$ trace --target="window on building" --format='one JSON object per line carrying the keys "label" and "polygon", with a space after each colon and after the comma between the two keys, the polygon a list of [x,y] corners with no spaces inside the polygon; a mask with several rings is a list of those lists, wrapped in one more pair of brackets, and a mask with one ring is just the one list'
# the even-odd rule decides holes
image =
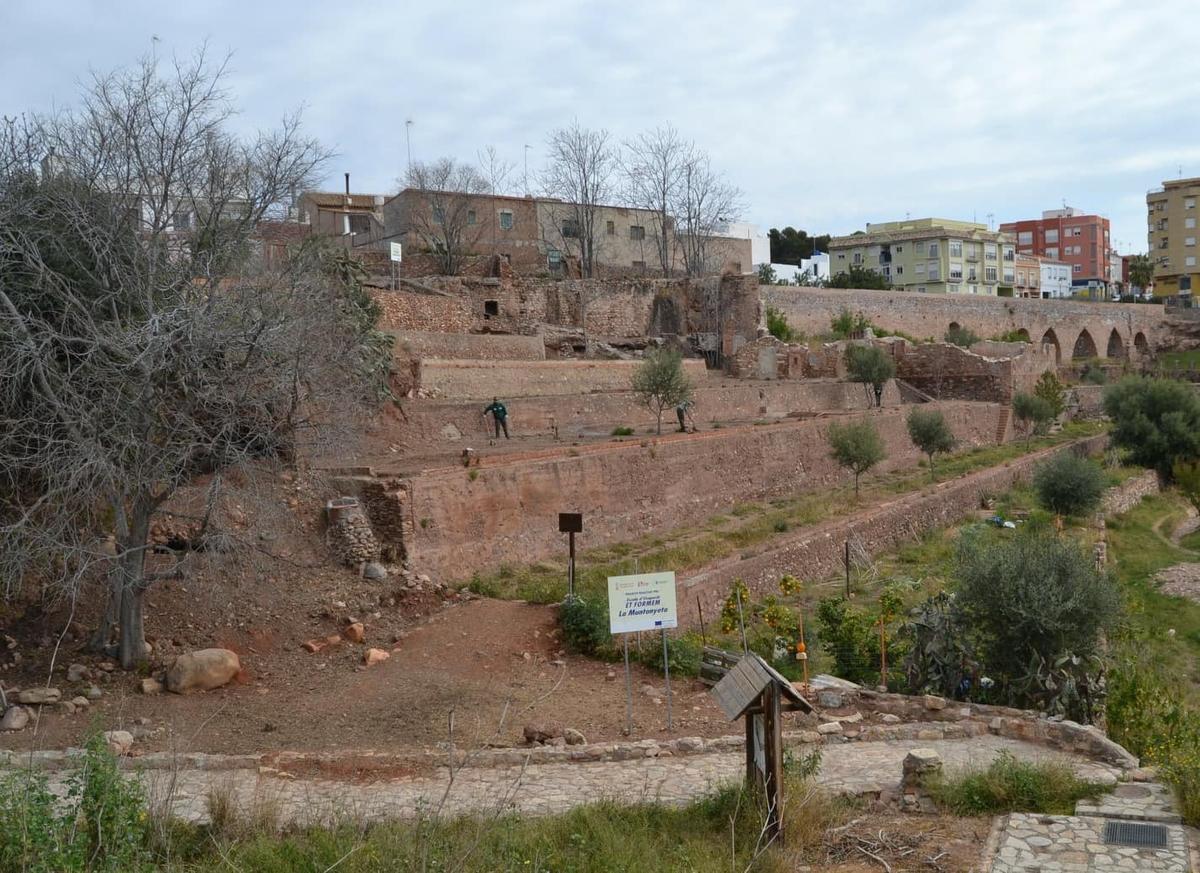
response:
{"label": "window on building", "polygon": [[952,280],[961,280],[963,277],[963,272],[961,263],[951,263],[949,267],[949,278]]}
{"label": "window on building", "polygon": [[838,260],[844,260],[845,258],[845,254],[843,253],[839,253],[837,257],[838,257]]}
{"label": "window on building", "polygon": [[645,240],[645,230],[644,226],[638,226],[634,225],[630,227],[630,240]]}
{"label": "window on building", "polygon": [[1014,281],[1014,273],[1006,271],[1003,275],[1003,281],[1007,284],[1012,284]]}
{"label": "window on building", "polygon": [[514,217],[512,212],[507,210],[503,210],[499,212],[499,225],[502,230],[511,230],[514,226]]}
{"label": "window on building", "polygon": [[562,227],[562,236],[565,238],[580,238],[581,234],[580,228],[578,223],[574,218],[564,220]]}
{"label": "window on building", "polygon": [[432,214],[434,223],[440,225],[445,225],[445,214],[443,208],[435,204],[432,208]]}
{"label": "window on building", "polygon": [[467,210],[467,224],[472,225],[476,224],[477,218],[475,210]]}
{"label": "window on building", "polygon": [[735,273],[742,273],[742,263],[739,261],[735,261],[730,263],[730,269]]}
{"label": "window on building", "polygon": [[898,244],[895,248],[895,253],[899,254],[903,252],[903,246],[899,245]]}
{"label": "window on building", "polygon": [[1015,250],[1009,246],[1005,246],[1003,249],[1003,261],[1015,261]]}
{"label": "window on building", "polygon": [[918,286],[917,290],[919,294],[920,293],[926,293],[927,289],[926,286]]}
{"label": "window on building", "polygon": [[1073,264],[1073,273],[1082,273],[1082,264]]}
{"label": "window on building", "polygon": [[916,274],[922,276],[925,274],[926,265],[923,263],[917,263],[915,270]]}
{"label": "window on building", "polygon": [[610,220],[606,222],[606,234],[610,236],[615,236],[615,222]]}
{"label": "window on building", "polygon": [[1047,229],[1045,232],[1045,241],[1047,244],[1059,242],[1059,235],[1057,229]]}
{"label": "window on building", "polygon": [[1196,217],[1186,217],[1185,220],[1185,228],[1190,229],[1194,229],[1196,226]]}
{"label": "window on building", "polygon": [[852,260],[853,264],[857,265],[862,263],[862,252],[854,252]]}
{"label": "window on building", "polygon": [[1156,204],[1156,209],[1161,212],[1166,211],[1166,201],[1161,201]]}
{"label": "window on building", "polygon": [[644,271],[646,266],[645,261],[638,260],[634,260],[632,263],[632,267],[636,269]]}
{"label": "window on building", "polygon": [[1190,247],[1194,247],[1196,243],[1196,239],[1193,235],[1193,237],[1185,237],[1185,246]]}
{"label": "window on building", "polygon": [[1186,256],[1185,259],[1185,266],[1192,267],[1196,266],[1196,256]]}
{"label": "window on building", "polygon": [[1033,245],[1033,235],[1032,231],[1024,231],[1018,233],[1018,245]]}
{"label": "window on building", "polygon": [[176,211],[172,218],[172,222],[173,226],[176,231],[189,230],[191,227],[191,213],[184,209]]}
{"label": "window on building", "polygon": [[977,268],[974,266],[970,266],[968,269],[968,275],[967,277],[969,281],[977,281]]}
{"label": "window on building", "polygon": [[895,274],[898,276],[903,274],[903,266],[897,265],[895,268]]}
{"label": "window on building", "polygon": [[498,301],[494,300],[484,300],[484,313],[485,317],[499,316],[499,310]]}
{"label": "window on building", "polygon": [[1184,209],[1194,209],[1196,204],[1196,198],[1193,197],[1189,198],[1184,198]]}
{"label": "window on building", "polygon": [[962,241],[958,240],[951,240],[949,243],[949,255],[952,257],[962,257]]}
{"label": "window on building", "polygon": [[366,215],[351,214],[349,217],[349,229],[351,234],[367,233],[370,229],[370,217]]}
{"label": "window on building", "polygon": [[1069,237],[1077,237],[1081,236],[1082,228],[1077,226],[1075,227],[1071,227],[1066,229],[1066,235]]}
{"label": "window on building", "polygon": [[939,247],[937,242],[932,242],[928,244],[928,249],[927,253],[929,258],[934,258],[938,257]]}
{"label": "window on building", "polygon": [[997,277],[998,271],[996,267],[985,267],[985,282],[989,282],[989,283],[997,281]]}
{"label": "window on building", "polygon": [[928,265],[927,275],[929,281],[940,281],[940,264],[937,262],[930,262]]}
{"label": "window on building", "polygon": [[984,247],[984,254],[985,260],[991,260],[993,261],[997,259],[997,246],[992,243],[986,243]]}
{"label": "window on building", "polygon": [[1056,247],[1050,247],[1046,249],[1046,257],[1053,259],[1057,259],[1059,256],[1059,249]]}

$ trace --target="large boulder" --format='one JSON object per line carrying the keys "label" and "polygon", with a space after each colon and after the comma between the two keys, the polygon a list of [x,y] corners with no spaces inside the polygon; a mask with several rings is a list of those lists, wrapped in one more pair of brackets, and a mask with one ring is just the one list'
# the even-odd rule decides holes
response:
{"label": "large boulder", "polygon": [[26,707],[18,705],[12,705],[5,710],[2,717],[0,717],[0,731],[15,731],[20,730],[27,726],[30,720],[30,712]]}
{"label": "large boulder", "polygon": [[166,672],[166,687],[168,691],[181,694],[218,688],[228,683],[237,675],[241,668],[239,656],[229,649],[211,648],[180,655]]}
{"label": "large boulder", "polygon": [[46,705],[58,703],[61,699],[61,690],[51,687],[38,687],[24,690],[19,692],[16,698],[18,703],[29,705]]}

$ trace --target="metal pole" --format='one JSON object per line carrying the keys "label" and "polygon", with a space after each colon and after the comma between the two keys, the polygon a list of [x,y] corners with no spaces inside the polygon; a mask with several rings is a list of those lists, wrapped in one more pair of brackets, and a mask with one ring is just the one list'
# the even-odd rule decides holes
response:
{"label": "metal pole", "polygon": [[629,655],[628,634],[623,634],[624,648],[624,659],[626,691],[626,728],[625,733],[627,736],[632,734],[632,697],[631,674]]}
{"label": "metal pole", "polygon": [[746,636],[740,590],[735,590],[735,594],[736,598],[741,637],[744,653],[748,652],[748,646]]}
{"label": "metal pole", "polygon": [[844,546],[845,582],[845,597],[848,601],[850,597],[850,552],[848,539],[846,540]]}
{"label": "metal pole", "polygon": [[706,646],[706,639],[705,626],[701,600],[699,595],[697,594],[696,598],[700,627],[702,638],[702,646]]}
{"label": "metal pole", "polygon": [[662,630],[662,639],[664,663],[668,724],[668,731],[673,731],[672,704],[672,698],[669,671],[669,660],[667,636],[665,627]]}

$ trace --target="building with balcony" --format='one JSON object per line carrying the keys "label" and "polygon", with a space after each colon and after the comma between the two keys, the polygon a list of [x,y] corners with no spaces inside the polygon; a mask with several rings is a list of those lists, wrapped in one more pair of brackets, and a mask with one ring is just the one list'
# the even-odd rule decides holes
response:
{"label": "building with balcony", "polygon": [[1154,296],[1160,297],[1192,296],[1200,279],[1198,263],[1197,239],[1200,235],[1197,225],[1200,209],[1196,206],[1200,198],[1200,177],[1165,181],[1162,186],[1146,193],[1149,255],[1154,265]]}
{"label": "building with balcony", "polygon": [[852,266],[880,272],[897,289],[934,294],[956,293],[994,296],[1011,293],[1016,280],[1016,256],[1011,238],[980,223],[931,218],[867,224],[865,232],[834,238],[829,243],[831,276],[852,272]]}
{"label": "building with balcony", "polygon": [[1041,219],[1022,220],[1000,224],[1000,231],[1013,236],[1019,254],[1036,255],[1071,265],[1072,284],[1078,294],[1095,297],[1104,296],[1112,283],[1110,252],[1110,223],[1107,218],[1092,214],[1085,214],[1071,206],[1060,209],[1043,211]]}

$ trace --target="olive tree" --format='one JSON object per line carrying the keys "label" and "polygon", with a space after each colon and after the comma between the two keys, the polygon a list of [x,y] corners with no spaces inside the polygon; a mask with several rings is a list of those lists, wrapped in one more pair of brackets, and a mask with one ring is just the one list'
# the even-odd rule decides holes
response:
{"label": "olive tree", "polygon": [[1018,393],[1013,398],[1012,407],[1013,413],[1020,423],[1026,437],[1027,447],[1034,433],[1043,433],[1054,418],[1053,409],[1049,402],[1036,394]]}
{"label": "olive tree", "polygon": [[1113,422],[1110,439],[1115,446],[1126,449],[1134,463],[1156,469],[1164,479],[1170,478],[1175,462],[1200,459],[1200,401],[1191,385],[1179,381],[1142,377],[1128,377],[1105,390],[1103,398],[1104,411]]}
{"label": "olive tree", "polygon": [[693,388],[682,366],[682,355],[674,349],[660,348],[648,352],[644,360],[635,370],[632,381],[632,390],[637,393],[656,415],[656,432],[661,435],[661,419],[664,410],[690,400],[693,394]]}
{"label": "olive tree", "polygon": [[827,435],[830,448],[830,456],[841,466],[851,471],[854,476],[855,495],[858,496],[860,476],[882,461],[886,455],[882,440],[876,428],[868,420],[843,424],[831,423]]}
{"label": "olive tree", "polygon": [[1041,463],[1034,471],[1033,486],[1039,502],[1043,507],[1059,515],[1082,515],[1095,509],[1099,504],[1107,484],[1105,474],[1099,465],[1093,461],[1069,451],[1064,451]]}
{"label": "olive tree", "polygon": [[[311,244],[270,269],[259,255],[256,227],[315,177],[326,152],[302,134],[296,118],[246,139],[233,134],[226,123],[233,111],[222,90],[223,70],[200,55],[163,72],[152,59],[128,71],[95,77],[76,112],[10,121],[0,131],[0,571],[9,596],[30,584],[96,603],[97,628],[90,644],[130,665],[144,656],[143,594],[157,581],[187,574],[193,556],[237,548],[237,537],[213,523],[227,473],[275,459],[296,460],[321,450],[324,438],[374,401],[386,373],[386,342],[374,331],[374,304],[353,281],[354,270],[344,257]],[[196,536],[170,556],[156,555],[150,529],[180,488],[204,482],[205,500],[195,511]]]}
{"label": "olive tree", "polygon": [[850,380],[872,387],[876,407],[881,407],[883,391],[887,383],[895,374],[895,366],[890,356],[876,346],[851,345],[847,350],[847,369]]}
{"label": "olive tree", "polygon": [[931,479],[934,479],[934,458],[936,454],[950,452],[955,444],[955,438],[942,413],[937,410],[925,410],[915,406],[908,414],[906,421],[908,433],[913,444],[928,457]]}

